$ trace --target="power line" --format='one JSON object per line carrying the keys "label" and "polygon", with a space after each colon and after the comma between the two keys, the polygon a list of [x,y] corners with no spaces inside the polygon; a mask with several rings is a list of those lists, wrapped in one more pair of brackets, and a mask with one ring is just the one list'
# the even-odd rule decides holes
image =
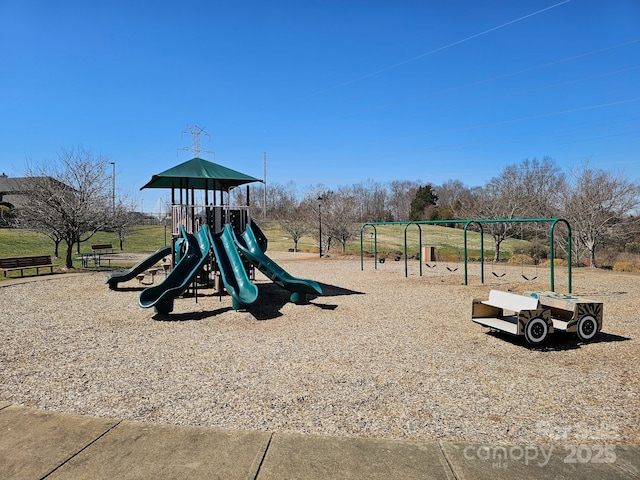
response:
{"label": "power line", "polygon": [[479,37],[524,20],[560,6],[570,2],[570,0],[564,0],[564,1],[509,21],[497,26],[437,48],[397,63],[344,82],[314,93],[308,96],[311,97],[316,96],[327,92],[380,74],[391,70],[401,66],[415,61],[424,57],[429,56]]}

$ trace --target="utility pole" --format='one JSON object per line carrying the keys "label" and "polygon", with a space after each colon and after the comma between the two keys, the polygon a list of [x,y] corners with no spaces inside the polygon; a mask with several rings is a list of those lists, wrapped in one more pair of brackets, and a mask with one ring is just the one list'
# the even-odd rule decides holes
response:
{"label": "utility pole", "polygon": [[263,193],[264,191],[263,200],[263,218],[266,222],[267,202],[267,153],[263,151],[264,169],[264,184]]}
{"label": "utility pole", "polygon": [[112,213],[115,213],[115,209],[116,203],[115,199],[116,181],[116,171],[115,162],[110,161],[109,164],[111,164],[113,168],[112,173]]}

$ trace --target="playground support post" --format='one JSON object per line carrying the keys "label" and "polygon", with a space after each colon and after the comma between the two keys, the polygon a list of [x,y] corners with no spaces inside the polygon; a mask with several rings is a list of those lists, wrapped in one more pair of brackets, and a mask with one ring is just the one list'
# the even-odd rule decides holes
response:
{"label": "playground support post", "polygon": [[318,204],[318,209],[319,231],[319,256],[321,259],[322,255],[322,224],[321,207],[323,199],[321,195],[317,198]]}
{"label": "playground support post", "polygon": [[[466,222],[464,228],[464,284],[468,286],[468,262],[467,251],[468,253],[467,244],[467,234],[469,225],[476,222],[472,220]],[[478,226],[480,229],[480,248],[481,256],[480,254],[481,270],[481,284],[484,284],[484,230],[481,224],[478,222]]]}
{"label": "playground support post", "polygon": [[376,224],[366,223],[361,227],[360,234],[360,251],[361,271],[364,270],[364,265],[363,254],[364,250],[363,235],[363,231],[367,226],[371,226],[373,229],[373,243],[374,265],[374,269],[377,269],[377,233]]}

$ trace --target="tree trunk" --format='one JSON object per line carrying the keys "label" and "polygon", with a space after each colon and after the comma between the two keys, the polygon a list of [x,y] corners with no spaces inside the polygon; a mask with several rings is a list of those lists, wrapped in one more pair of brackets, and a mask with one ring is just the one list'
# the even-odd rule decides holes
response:
{"label": "tree trunk", "polygon": [[493,261],[495,262],[499,262],[500,260],[500,248],[502,241],[494,238],[495,248],[494,258]]}
{"label": "tree trunk", "polygon": [[590,260],[590,268],[597,268],[596,262],[595,251],[595,246],[591,246],[593,247],[588,247],[589,256]]}
{"label": "tree trunk", "polygon": [[584,245],[587,250],[589,257],[589,267],[592,268],[597,268],[595,253],[596,249],[596,242],[591,239],[587,238],[588,239],[583,239],[582,241]]}
{"label": "tree trunk", "polygon": [[71,269],[73,268],[73,248],[74,244],[72,241],[71,243],[67,242],[66,257],[65,264],[66,268]]}

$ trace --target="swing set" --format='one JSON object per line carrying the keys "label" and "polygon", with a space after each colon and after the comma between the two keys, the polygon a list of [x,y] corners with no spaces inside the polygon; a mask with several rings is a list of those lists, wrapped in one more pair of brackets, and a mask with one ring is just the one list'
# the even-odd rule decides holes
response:
{"label": "swing set", "polygon": [[[480,262],[481,266],[480,271],[481,284],[485,284],[484,251],[484,224],[499,223],[532,223],[537,225],[543,223],[549,223],[550,291],[555,293],[555,265],[554,260],[555,228],[559,222],[566,226],[567,258],[567,283],[568,293],[572,293],[571,226],[567,220],[560,218],[517,218],[513,219],[478,219],[423,221],[403,222],[368,222],[363,224],[360,230],[360,250],[361,270],[364,271],[364,230],[369,227],[373,229],[373,242],[374,268],[377,269],[377,228],[389,225],[404,225],[404,267],[405,277],[408,277],[407,231],[410,226],[415,225],[418,229],[419,275],[423,277],[422,240],[422,225],[464,225],[463,232],[464,244],[463,253],[464,275],[464,285],[468,285],[468,230],[471,225],[475,225],[480,231]],[[523,263],[521,276],[528,282],[537,279],[537,261],[536,263],[536,273],[534,277],[525,276]],[[492,274],[499,278],[506,274],[506,270],[501,274],[496,273],[492,264]],[[457,270],[457,265],[448,270],[453,271]],[[435,265],[426,265],[432,269]]]}

